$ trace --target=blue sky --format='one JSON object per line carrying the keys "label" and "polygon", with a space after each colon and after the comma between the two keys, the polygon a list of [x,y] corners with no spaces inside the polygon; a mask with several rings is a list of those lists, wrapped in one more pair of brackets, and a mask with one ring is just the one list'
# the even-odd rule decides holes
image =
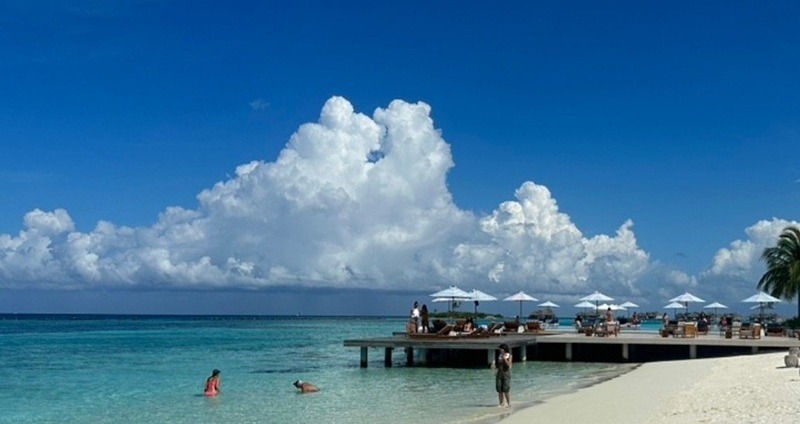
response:
{"label": "blue sky", "polygon": [[[403,314],[410,303],[451,284],[506,296],[519,290],[567,305],[596,289],[655,311],[684,290],[746,310],[739,300],[752,294],[763,267],[757,257],[786,224],[796,223],[800,175],[796,159],[800,129],[800,30],[796,3],[698,2],[658,5],[636,2],[514,3],[488,6],[482,2],[411,2],[384,5],[371,2],[257,2],[137,1],[5,2],[0,7],[0,222],[0,312],[66,312]],[[512,315],[517,307],[500,302],[487,308]]]}

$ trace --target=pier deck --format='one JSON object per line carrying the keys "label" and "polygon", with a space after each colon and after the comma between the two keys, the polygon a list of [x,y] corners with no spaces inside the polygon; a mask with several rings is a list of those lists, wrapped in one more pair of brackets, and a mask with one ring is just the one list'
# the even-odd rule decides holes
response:
{"label": "pier deck", "polygon": [[[443,336],[439,337],[413,338],[401,333],[390,337],[344,340],[344,347],[357,347],[361,349],[361,367],[367,367],[369,349],[384,349],[384,366],[392,366],[394,349],[405,350],[407,365],[436,363],[445,366],[456,366],[465,364],[464,357],[473,358],[465,363],[474,365],[476,356],[485,363],[491,362],[497,345],[505,342],[512,350],[516,361],[537,360],[617,362],[644,362],[662,360],[738,355],[762,351],[787,350],[792,347],[800,347],[800,339],[784,337],[763,337],[758,339],[725,338],[717,334],[702,335],[694,338],[662,337],[658,333],[634,331],[622,331],[618,337],[595,337],[569,332],[532,334],[524,333],[491,336],[479,338]],[[432,352],[449,352],[449,355],[432,355]]]}

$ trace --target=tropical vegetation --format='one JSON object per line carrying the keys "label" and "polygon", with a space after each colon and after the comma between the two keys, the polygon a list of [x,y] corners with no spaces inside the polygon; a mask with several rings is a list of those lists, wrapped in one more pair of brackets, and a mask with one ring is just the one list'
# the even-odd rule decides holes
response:
{"label": "tropical vegetation", "polygon": [[783,230],[778,239],[776,246],[765,248],[760,258],[766,263],[767,270],[758,283],[758,288],[767,292],[773,296],[791,301],[797,296],[798,300],[798,317],[800,317],[800,228],[789,226]]}

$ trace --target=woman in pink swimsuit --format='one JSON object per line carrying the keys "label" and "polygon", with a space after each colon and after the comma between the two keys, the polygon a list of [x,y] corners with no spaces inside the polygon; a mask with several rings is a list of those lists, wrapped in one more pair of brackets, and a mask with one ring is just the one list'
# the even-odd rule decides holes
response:
{"label": "woman in pink swimsuit", "polygon": [[207,379],[204,392],[206,396],[215,396],[221,392],[220,387],[220,370],[214,369],[211,376]]}

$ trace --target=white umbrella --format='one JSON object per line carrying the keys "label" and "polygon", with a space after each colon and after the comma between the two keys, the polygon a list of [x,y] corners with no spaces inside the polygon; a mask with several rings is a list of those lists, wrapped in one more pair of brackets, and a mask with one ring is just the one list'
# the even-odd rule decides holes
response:
{"label": "white umbrella", "polygon": [[583,301],[579,303],[574,305],[574,307],[579,308],[595,308],[595,304],[592,303],[588,301]]}
{"label": "white umbrella", "polygon": [[613,311],[623,311],[627,310],[624,306],[613,304],[612,304],[608,307]]}
{"label": "white umbrella", "polygon": [[596,302],[601,301],[605,301],[603,302],[614,300],[614,299],[599,292],[600,291],[595,291],[595,292],[589,295],[583,297],[578,300],[585,301],[592,301]]}
{"label": "white umbrella", "polygon": [[610,309],[608,308],[611,306],[607,303],[604,303],[600,305],[596,305],[595,308],[597,311]]}
{"label": "white umbrella", "polygon": [[677,310],[686,308],[688,307],[679,302],[675,301],[673,301],[673,302],[663,307],[666,309],[674,309],[675,311],[675,315],[677,315]]}
{"label": "white umbrella", "polygon": [[762,291],[754,295],[743,300],[741,302],[750,303],[760,303],[756,306],[759,308],[759,317],[763,316],[763,308],[768,307],[773,303],[782,302],[779,298],[774,297]]}
{"label": "white umbrella", "polygon": [[719,308],[723,308],[724,309],[728,308],[727,306],[718,302],[714,302],[712,303],[707,305],[703,307],[704,309],[709,308],[713,308],[714,310],[714,314],[716,317],[717,313],[717,309]]}
{"label": "white umbrella", "polygon": [[448,288],[440,291],[430,295],[431,297],[438,298],[445,298],[450,301],[448,311],[449,313],[452,308],[452,303],[457,300],[467,300],[471,297],[469,293],[455,286],[451,286]]}
{"label": "white umbrella", "polygon": [[618,306],[620,306],[627,309],[628,308],[637,308],[640,306],[630,301],[627,301]]}
{"label": "white umbrella", "polygon": [[505,301],[518,301],[520,306],[520,312],[519,317],[522,318],[522,302],[527,301],[537,301],[539,300],[527,294],[522,291],[503,299]]}
{"label": "white umbrella", "polygon": [[540,304],[537,306],[545,307],[547,307],[556,308],[560,306],[550,301],[546,301],[546,302]]}
{"label": "white umbrella", "polygon": [[673,298],[668,301],[673,302],[679,302],[683,303],[688,313],[688,302],[704,302],[704,300],[692,294],[687,291],[683,294]]}
{"label": "white umbrella", "polygon": [[470,297],[469,293],[455,286],[451,286],[448,288],[440,291],[430,295],[432,297],[449,298],[454,299],[458,298],[463,299],[467,299]]}
{"label": "white umbrella", "polygon": [[754,295],[743,300],[741,302],[754,303],[769,303],[782,302],[779,298],[774,297],[762,291]]}
{"label": "white umbrella", "polygon": [[472,300],[483,301],[492,301],[497,300],[497,298],[493,296],[476,289],[472,290],[474,291],[469,292],[471,301]]}
{"label": "white umbrella", "polygon": [[494,301],[498,299],[493,296],[476,289],[473,289],[470,293],[470,298],[474,303],[474,313],[477,314],[477,308],[480,301]]}

